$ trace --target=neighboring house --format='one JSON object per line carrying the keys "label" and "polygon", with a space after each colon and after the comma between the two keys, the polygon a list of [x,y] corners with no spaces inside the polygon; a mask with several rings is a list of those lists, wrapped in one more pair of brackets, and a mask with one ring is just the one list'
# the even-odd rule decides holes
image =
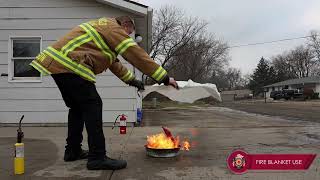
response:
{"label": "neighboring house", "polygon": [[316,76],[312,76],[314,77],[308,77],[296,79],[292,79],[276,83],[270,85],[264,86],[264,88],[266,92],[266,97],[269,98],[272,91],[278,91],[284,89],[300,89],[307,88],[312,89],[315,93],[319,93],[320,91],[320,77]]}
{"label": "neighboring house", "polygon": [[[129,15],[134,18],[138,33],[144,38],[140,44],[145,50],[149,51],[151,43],[152,9],[144,5],[127,0],[35,0],[0,0],[0,71],[1,75],[0,80],[0,123],[16,123],[21,115],[25,115],[24,123],[63,123],[67,121],[68,110],[63,101],[60,93],[53,80],[50,76],[43,77],[28,65],[40,51],[57,40],[61,36],[68,32],[71,28],[89,20],[104,17],[115,17],[121,15]],[[104,104],[103,107],[103,118],[104,122],[113,122],[118,115],[122,113],[128,115],[128,122],[136,122],[137,108],[141,108],[141,99],[138,95],[136,89],[125,84],[115,76],[109,70],[98,76],[96,85]],[[136,74],[137,77],[142,78],[142,74],[125,61],[123,63]]]}
{"label": "neighboring house", "polygon": [[245,89],[241,90],[233,90],[223,91],[220,93],[222,100],[222,101],[226,102],[227,101],[233,101],[239,99],[246,99],[252,97],[252,91],[248,89]]}

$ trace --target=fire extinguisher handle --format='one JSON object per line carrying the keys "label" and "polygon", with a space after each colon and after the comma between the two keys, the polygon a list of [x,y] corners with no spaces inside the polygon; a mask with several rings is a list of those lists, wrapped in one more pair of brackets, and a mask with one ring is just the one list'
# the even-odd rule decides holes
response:
{"label": "fire extinguisher handle", "polygon": [[116,122],[121,115],[118,115],[114,122],[112,129],[114,129]]}

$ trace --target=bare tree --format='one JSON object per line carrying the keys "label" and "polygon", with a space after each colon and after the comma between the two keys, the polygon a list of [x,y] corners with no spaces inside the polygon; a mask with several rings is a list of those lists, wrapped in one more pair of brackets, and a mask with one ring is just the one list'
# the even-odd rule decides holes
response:
{"label": "bare tree", "polygon": [[249,73],[247,74],[242,75],[244,74],[241,75],[240,87],[245,88],[243,89],[248,88],[251,78],[251,76]]}
{"label": "bare tree", "polygon": [[221,69],[217,71],[210,77],[210,81],[209,82],[216,84],[219,89],[222,90],[242,89],[248,88],[248,85],[250,81],[251,77],[251,75],[249,74],[243,75],[240,69],[236,68],[228,67],[223,68],[225,69]]}
{"label": "bare tree", "polygon": [[318,59],[316,60],[320,62],[320,32],[315,31],[311,31],[309,40],[308,45],[311,49],[314,54],[314,56]]}
{"label": "bare tree", "polygon": [[277,74],[278,81],[281,81],[293,78],[299,78],[313,76],[318,74],[319,72],[319,61],[317,61],[313,52],[310,47],[311,46],[305,46],[301,45],[290,51],[276,56],[272,58],[272,66],[274,67]]}
{"label": "bare tree", "polygon": [[299,77],[308,77],[312,75],[313,75],[313,66],[317,65],[316,64],[314,57],[310,49],[310,48],[303,46],[299,46],[293,50],[289,53],[288,60],[294,73]]}
{"label": "bare tree", "polygon": [[178,30],[179,23],[182,19],[183,18],[183,14],[181,10],[171,6],[164,6],[159,10],[155,11],[153,21],[153,27],[152,31],[153,33],[152,40],[151,53],[151,57],[154,59],[158,58],[158,56],[162,54],[162,46],[163,42],[167,42],[170,35],[174,33],[174,31]]}
{"label": "bare tree", "polygon": [[284,53],[278,55],[271,58],[271,64],[274,69],[276,73],[276,82],[278,82],[290,79],[296,78],[298,77],[296,73],[294,72],[294,68],[293,64],[290,64],[290,58],[288,54],[289,53],[284,52]]}
{"label": "bare tree", "polygon": [[207,82],[211,74],[215,71],[224,67],[228,62],[228,49],[226,43],[223,42],[214,38],[214,36],[206,33],[204,33],[193,38],[186,44],[177,51],[176,50],[176,55],[172,59],[167,65],[170,74],[174,76],[180,80],[186,80],[191,79],[198,82]]}
{"label": "bare tree", "polygon": [[213,74],[212,72],[210,79],[209,77],[209,82],[215,84],[216,84],[216,85],[219,89],[220,90],[224,90],[229,88],[228,81],[226,77],[226,70],[224,69],[220,69],[213,71]]}
{"label": "bare tree", "polygon": [[227,81],[228,81],[229,89],[232,89],[237,87],[238,86],[242,86],[240,85],[242,80],[241,73],[240,69],[234,68],[228,68],[226,75]]}
{"label": "bare tree", "polygon": [[200,33],[204,31],[208,23],[195,17],[189,17],[181,10],[172,6],[165,6],[154,12],[155,14],[153,24],[153,40],[151,48],[151,57],[157,61],[161,63],[162,66],[166,66],[167,63],[172,60],[173,57],[178,56],[177,52],[181,53],[182,49],[195,37]]}

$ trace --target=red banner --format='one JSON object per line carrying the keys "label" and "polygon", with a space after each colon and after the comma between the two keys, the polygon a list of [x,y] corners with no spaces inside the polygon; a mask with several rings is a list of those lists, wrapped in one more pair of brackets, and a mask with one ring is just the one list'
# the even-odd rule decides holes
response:
{"label": "red banner", "polygon": [[250,169],[263,170],[261,169],[270,170],[303,170],[308,169],[315,158],[317,156],[314,154],[253,154],[249,154],[251,165],[249,168]]}
{"label": "red banner", "polygon": [[239,174],[246,172],[248,170],[305,170],[309,168],[316,156],[316,154],[249,154],[240,150],[235,151],[228,157],[227,162],[229,169],[233,172]]}

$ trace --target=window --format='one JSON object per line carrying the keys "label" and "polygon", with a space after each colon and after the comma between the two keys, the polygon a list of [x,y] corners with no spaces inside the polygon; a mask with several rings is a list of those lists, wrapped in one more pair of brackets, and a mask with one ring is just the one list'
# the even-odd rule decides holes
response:
{"label": "window", "polygon": [[12,37],[10,38],[9,49],[9,81],[20,82],[18,81],[25,82],[36,82],[41,80],[41,74],[31,66],[29,65],[31,62],[40,53],[41,49],[41,37]]}

